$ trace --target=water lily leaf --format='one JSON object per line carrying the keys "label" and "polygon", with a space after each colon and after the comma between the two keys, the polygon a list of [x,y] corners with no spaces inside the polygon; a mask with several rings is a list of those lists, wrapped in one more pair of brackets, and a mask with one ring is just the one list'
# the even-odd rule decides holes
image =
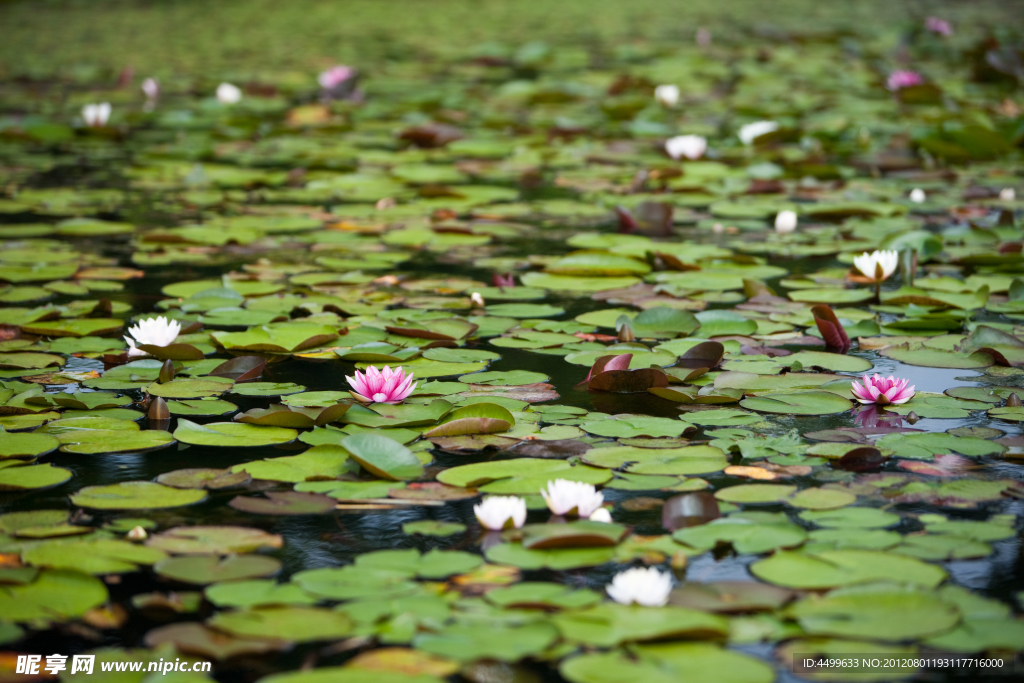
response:
{"label": "water lily leaf", "polygon": [[703,583],[691,582],[673,590],[669,603],[676,606],[725,614],[775,610],[790,602],[797,594],[793,591],[762,583],[745,581],[716,581]]}
{"label": "water lily leaf", "polygon": [[544,622],[535,622],[519,625],[493,625],[485,630],[471,624],[454,624],[437,631],[418,634],[412,642],[416,648],[432,654],[462,661],[485,659],[514,662],[528,656],[541,653],[557,639],[558,633],[552,625]]}
{"label": "water lily leaf", "polygon": [[528,549],[517,543],[502,543],[489,547],[485,552],[485,557],[491,562],[510,565],[524,569],[533,570],[545,568],[556,570],[563,570],[602,565],[613,560],[615,556],[615,549],[609,547],[587,548]]}
{"label": "water lily leaf", "polygon": [[797,491],[797,486],[777,484],[741,484],[720,489],[714,493],[718,500],[734,503],[746,504],[761,503],[773,503],[781,501]]}
{"label": "water lily leaf", "polygon": [[299,642],[305,642],[343,638],[351,634],[354,624],[344,613],[322,608],[295,606],[265,606],[238,611],[217,613],[206,623],[213,628],[243,637],[269,638]]}
{"label": "water lily leaf", "polygon": [[65,361],[63,357],[54,354],[27,352],[19,353],[0,353],[0,368],[7,369],[38,369],[50,366],[63,366]]}
{"label": "water lily leaf", "polygon": [[298,322],[289,322],[285,323],[276,323],[250,328],[244,332],[214,332],[210,335],[216,342],[228,350],[236,351],[255,351],[277,353],[291,353],[319,346],[338,338],[338,333],[335,328],[328,325]]}
{"label": "water lily leaf", "polygon": [[251,478],[246,472],[233,473],[225,469],[203,468],[187,468],[161,474],[155,479],[158,483],[177,488],[189,488],[215,490],[238,487],[247,484]]}
{"label": "water lily leaf", "polygon": [[695,610],[669,606],[656,608],[610,603],[603,603],[586,609],[555,614],[550,618],[565,639],[598,647],[613,647],[624,642],[652,640],[671,637],[710,638],[723,636],[728,630],[726,619]]}
{"label": "water lily leaf", "polygon": [[264,498],[258,497],[237,496],[228,502],[229,506],[237,510],[254,514],[277,515],[291,515],[322,514],[334,510],[336,502],[333,498],[317,494],[292,491],[267,491]]}
{"label": "water lily leaf", "polygon": [[340,421],[345,423],[374,428],[387,428],[412,427],[432,425],[445,416],[454,407],[451,403],[443,399],[436,399],[425,405],[409,404],[373,404],[369,406],[355,405],[344,414]]}
{"label": "water lily leaf", "polygon": [[847,529],[869,529],[890,527],[899,523],[900,516],[874,508],[854,507],[845,507],[840,509],[828,510],[808,510],[799,514],[800,518],[804,520],[826,528]]}
{"label": "water lily leaf", "polygon": [[235,404],[227,401],[216,399],[208,399],[204,400],[173,400],[167,401],[167,406],[171,415],[200,416],[221,416],[235,412],[239,407]]}
{"label": "water lily leaf", "polygon": [[288,583],[280,584],[272,580],[249,580],[222,582],[207,587],[204,591],[204,596],[217,607],[253,607],[265,605],[311,605],[317,602],[316,598],[305,593],[296,585]]}
{"label": "water lily leaf", "polygon": [[492,403],[475,403],[454,410],[445,417],[440,425],[424,433],[427,438],[473,434],[485,434],[506,431],[515,425],[515,420],[511,413],[502,406]]}
{"label": "water lily leaf", "polygon": [[517,494],[534,494],[546,485],[548,481],[559,479],[599,484],[609,481],[613,475],[609,470],[581,465],[574,465],[568,461],[533,458],[514,459],[457,466],[444,470],[437,475],[438,481],[452,486],[478,488],[484,493]]}
{"label": "water lily leaf", "polygon": [[581,252],[558,259],[546,267],[546,272],[559,275],[604,276],[645,275],[650,271],[650,266],[642,261],[626,256],[621,256],[605,252]]}
{"label": "water lily leaf", "polygon": [[241,396],[260,397],[274,397],[279,396],[292,395],[304,392],[307,387],[290,382],[250,382],[242,384],[236,384],[230,387],[231,393]]}
{"label": "water lily leaf", "polygon": [[305,407],[293,405],[273,405],[265,409],[255,408],[235,416],[234,421],[252,424],[296,428],[310,428],[316,426],[320,426],[339,420],[352,405],[348,403],[339,403],[324,408],[316,407]]}
{"label": "water lily leaf", "polygon": [[806,532],[798,526],[791,524],[761,524],[742,519],[723,518],[704,525],[676,530],[672,536],[674,540],[700,550],[710,550],[720,544],[730,544],[740,553],[749,553],[760,554],[783,548],[793,548],[802,544],[807,538]]}
{"label": "water lily leaf", "polygon": [[813,389],[830,382],[840,380],[845,380],[846,376],[826,373],[814,373],[792,372],[776,376],[733,371],[722,372],[715,376],[714,385],[716,389],[739,389],[749,393],[754,393],[780,391],[789,391],[797,389]]}
{"label": "water lily leaf", "polygon": [[520,609],[574,609],[588,607],[602,601],[601,596],[594,591],[587,589],[574,590],[560,583],[539,582],[522,582],[511,586],[493,589],[486,594],[485,599],[498,607]]}
{"label": "water lily leaf", "polygon": [[845,289],[828,287],[830,288],[811,288],[795,290],[788,293],[789,298],[794,301],[818,304],[852,304],[866,302],[874,297],[874,293],[868,289]]}
{"label": "water lily leaf", "polygon": [[699,333],[701,337],[709,338],[718,336],[735,335],[749,335],[755,333],[758,327],[757,322],[732,311],[717,309],[715,310],[698,312],[695,316],[700,323]]}
{"label": "water lily leaf", "polygon": [[848,400],[833,393],[820,391],[811,391],[787,394],[772,393],[746,398],[739,403],[745,408],[764,412],[797,415],[823,415],[844,412],[852,408],[852,403]]}
{"label": "water lily leaf", "polygon": [[[639,283],[641,278],[630,276],[610,276],[606,277],[586,276],[574,276],[535,272],[527,272],[522,277],[522,283],[527,286],[547,289],[555,291],[594,292],[602,290],[608,290],[623,289]],[[526,317],[536,317],[531,315]]]}
{"label": "water lily leaf", "polygon": [[693,427],[690,423],[675,419],[632,415],[617,415],[598,421],[585,421],[579,425],[581,429],[595,435],[617,438],[634,438],[643,436],[652,437],[678,437]]}
{"label": "water lily leaf", "polygon": [[835,589],[823,598],[800,600],[787,608],[786,613],[796,619],[807,633],[818,635],[829,635],[897,642],[910,640],[947,631],[959,621],[960,613],[956,607],[938,600],[934,594],[920,590],[894,585],[882,584]]}
{"label": "water lily leaf", "polygon": [[0,588],[0,613],[4,614],[5,619],[14,622],[37,622],[60,621],[79,617],[91,609],[108,601],[108,592],[102,581],[86,573],[63,569],[41,570],[32,581],[19,585],[7,585]]}
{"label": "water lily leaf", "polygon": [[22,550],[22,561],[35,566],[42,566],[60,569],[75,569],[93,574],[125,573],[138,570],[140,565],[151,565],[165,558],[166,554],[162,550],[136,545],[127,541],[99,538],[88,538],[84,539],[59,539],[42,542]]}
{"label": "water lily leaf", "polygon": [[844,507],[856,502],[856,496],[850,492],[824,488],[806,488],[795,493],[785,500],[788,504],[798,508],[814,510],[830,510]]}
{"label": "water lily leaf", "polygon": [[760,422],[762,418],[756,414],[741,410],[721,408],[708,409],[697,412],[689,412],[685,413],[686,420],[696,425],[720,427],[752,425]]}
{"label": "water lily leaf", "polygon": [[466,526],[460,523],[446,522],[431,520],[422,520],[415,522],[410,522],[403,524],[402,529],[403,533],[408,534],[419,534],[429,536],[445,537],[463,533],[466,531]]}
{"label": "water lily leaf", "polygon": [[251,552],[265,548],[275,549],[282,547],[283,541],[281,537],[258,529],[236,526],[194,526],[190,527],[176,527],[151,537],[146,544],[151,547],[158,548],[170,553],[181,554],[218,554],[222,555]]}
{"label": "water lily leaf", "polygon": [[879,448],[891,449],[901,457],[930,460],[937,454],[956,453],[973,457],[998,455],[1005,451],[1005,447],[998,443],[976,437],[961,437],[943,433],[887,434],[875,442]]}
{"label": "water lily leaf", "polygon": [[628,657],[621,651],[580,655],[564,660],[560,667],[561,674],[572,683],[615,683],[621,681],[643,680],[649,683],[668,683],[681,680],[699,680],[720,683],[771,683],[775,676],[773,669],[759,659],[711,644],[675,642],[666,644],[636,645],[630,647],[640,658]]}
{"label": "water lily leaf", "polygon": [[878,551],[856,550],[836,550],[817,553],[802,553],[798,551],[783,551],[751,565],[751,572],[760,579],[785,587],[800,589],[822,589],[878,581],[895,581],[933,588],[946,579],[946,572],[941,568],[909,557]]}
{"label": "water lily leaf", "polygon": [[160,430],[129,431],[123,430],[79,429],[65,432],[57,436],[62,444],[61,451],[66,453],[93,454],[140,452],[164,448],[174,443],[175,439],[172,435]]}
{"label": "water lily leaf", "polygon": [[[146,633],[144,642],[148,647],[155,648],[166,645],[170,645],[180,652],[217,660],[224,660],[234,657],[278,652],[288,649],[291,645],[289,641],[260,638],[240,638],[212,630],[199,623],[185,622],[171,624],[153,629]],[[255,582],[238,582],[239,586]],[[234,583],[229,583],[222,586],[234,586]]]}
{"label": "water lily leaf", "polygon": [[986,353],[978,351],[970,354],[945,351],[924,346],[902,344],[884,348],[879,350],[880,355],[911,365],[942,368],[971,369],[977,369],[991,366],[994,362],[992,356]]}
{"label": "water lily leaf", "polygon": [[342,445],[360,465],[375,476],[394,481],[398,481],[419,478],[423,473],[423,466],[413,453],[399,442],[379,434],[365,433],[349,436],[343,440]]}
{"label": "water lily leaf", "polygon": [[627,532],[627,528],[622,525],[578,520],[564,524],[551,524],[529,525],[522,528],[522,546],[527,549],[542,549],[576,547],[592,547],[615,546]]}
{"label": "water lily leaf", "polygon": [[118,510],[129,509],[150,509],[179,507],[194,504],[206,499],[207,495],[203,490],[173,488],[152,482],[140,481],[130,481],[107,485],[88,486],[71,495],[71,503],[85,508]]}
{"label": "water lily leaf", "polygon": [[25,325],[21,325],[23,332],[51,337],[82,337],[107,334],[118,332],[123,328],[124,321],[116,319],[84,318],[77,318],[54,321],[34,322]]}
{"label": "water lily leaf", "polygon": [[728,465],[728,460],[721,449],[711,446],[694,446],[679,448],[642,448],[626,446],[615,446],[590,449],[582,457],[587,464],[615,469],[625,467],[630,473],[654,475],[685,475],[702,474],[721,471]]}
{"label": "water lily leaf", "polygon": [[230,379],[236,383],[252,381],[260,377],[266,365],[266,359],[256,356],[238,356],[220,364],[208,373],[210,377],[220,377]]}
{"label": "water lily leaf", "polygon": [[0,491],[7,490],[39,489],[50,488],[68,481],[72,476],[72,471],[63,468],[57,467],[50,463],[42,464],[23,464],[14,460],[1,463],[7,466],[0,467]]}
{"label": "water lily leaf", "polygon": [[230,380],[219,378],[212,378],[200,379],[183,377],[174,379],[170,382],[150,384],[145,390],[151,395],[171,399],[193,399],[216,396],[224,393],[232,388],[232,384]]}
{"label": "water lily leaf", "polygon": [[507,371],[481,372],[463,375],[458,378],[460,382],[471,384],[494,386],[516,386],[529,385],[547,381],[549,377],[542,373],[519,370]]}
{"label": "water lily leaf", "polygon": [[275,575],[281,568],[281,562],[275,558],[262,555],[230,555],[226,557],[220,557],[216,555],[187,555],[176,557],[171,557],[154,564],[154,571],[159,575],[166,578],[195,585],[206,585],[226,581],[233,581]]}
{"label": "water lily leaf", "polygon": [[195,346],[185,343],[174,343],[164,346],[158,346],[150,344],[140,344],[136,347],[160,360],[176,360],[180,361],[191,360],[200,360],[206,357],[204,352]]}
{"label": "water lily leaf", "polygon": [[251,447],[281,444],[293,441],[298,434],[294,429],[238,423],[212,423],[200,425],[180,417],[174,433],[174,438],[185,444],[224,447]]}
{"label": "water lily leaf", "polygon": [[0,459],[9,458],[29,459],[44,455],[58,448],[60,443],[54,436],[40,433],[6,433],[0,426]]}
{"label": "water lily leaf", "polygon": [[271,458],[234,465],[230,468],[233,473],[247,473],[255,479],[296,483],[309,480],[334,479],[348,473],[354,472],[357,468],[350,458],[347,450],[336,444],[323,444],[314,447],[298,455]]}

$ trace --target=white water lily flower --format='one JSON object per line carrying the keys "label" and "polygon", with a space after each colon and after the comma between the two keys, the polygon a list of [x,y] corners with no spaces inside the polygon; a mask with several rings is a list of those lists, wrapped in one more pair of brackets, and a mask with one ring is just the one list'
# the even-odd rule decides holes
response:
{"label": "white water lily flower", "polygon": [[613,520],[608,509],[604,507],[600,507],[590,515],[588,519],[591,521],[605,523],[612,523]]}
{"label": "white water lily flower", "polygon": [[142,320],[128,330],[129,336],[123,337],[129,346],[128,356],[143,356],[147,354],[137,348],[135,344],[165,347],[174,342],[181,330],[180,322],[160,316],[156,318],[151,318]]}
{"label": "white water lily flower", "polygon": [[701,158],[704,154],[707,148],[707,144],[706,140],[703,136],[695,135],[683,135],[670,138],[665,142],[665,149],[667,154],[673,159],[677,160],[682,157],[694,160]]}
{"label": "white water lily flower", "polygon": [[743,125],[737,135],[745,145],[751,145],[758,137],[775,131],[779,129],[779,123],[772,121],[763,120]]}
{"label": "white water lily flower", "polygon": [[776,231],[781,234],[793,233],[797,229],[798,220],[796,212],[789,210],[784,210],[779,212],[776,216],[774,227]]}
{"label": "white water lily flower", "polygon": [[157,98],[159,94],[159,84],[156,78],[149,77],[144,80],[141,85],[141,88],[147,98],[148,99],[152,100]]}
{"label": "white water lily flower", "polygon": [[223,104],[234,104],[240,101],[242,97],[242,91],[236,86],[232,84],[224,82],[219,85],[216,91],[216,98]]}
{"label": "white water lily flower", "polygon": [[549,508],[555,515],[565,515],[574,511],[580,518],[587,518],[603,505],[604,500],[603,494],[597,491],[593,485],[564,479],[558,479],[553,481],[549,481],[546,489],[541,489],[541,494]]}
{"label": "white water lily flower", "polygon": [[643,606],[654,607],[659,607],[667,604],[672,587],[672,576],[667,572],[662,572],[655,568],[638,568],[629,569],[619,573],[614,576],[611,583],[606,586],[606,591],[611,598],[621,604],[627,605],[635,603]]}
{"label": "white water lily flower", "polygon": [[82,110],[82,117],[86,125],[90,127],[102,127],[106,125],[110,117],[112,110],[110,103],[104,102],[102,103],[85,105]]}
{"label": "white water lily flower", "polygon": [[909,201],[920,204],[926,201],[926,194],[924,190],[920,188],[914,188],[909,194]]}
{"label": "white water lily flower", "polygon": [[490,496],[473,507],[475,515],[481,525],[490,530],[499,531],[506,528],[510,521],[514,528],[519,528],[524,525],[527,513],[525,500],[516,496]]}
{"label": "white water lily flower", "polygon": [[669,84],[664,84],[656,87],[654,93],[656,100],[665,107],[674,107],[678,102],[680,98],[680,90],[678,86]]}
{"label": "white water lily flower", "polygon": [[854,259],[854,266],[860,273],[867,277],[879,282],[889,278],[897,269],[900,255],[894,250],[877,250],[871,253],[866,252]]}
{"label": "white water lily flower", "polygon": [[1008,187],[1000,190],[999,195],[999,199],[1002,201],[1014,201],[1016,198],[1015,188]]}

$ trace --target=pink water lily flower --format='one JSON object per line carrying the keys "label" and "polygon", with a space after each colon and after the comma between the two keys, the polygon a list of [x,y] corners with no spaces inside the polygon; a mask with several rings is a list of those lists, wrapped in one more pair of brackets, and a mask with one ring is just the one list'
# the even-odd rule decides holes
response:
{"label": "pink water lily flower", "polygon": [[871,378],[866,374],[862,376],[863,385],[856,381],[852,382],[852,393],[858,401],[865,404],[874,403],[880,405],[899,404],[906,403],[915,395],[914,386],[907,386],[909,379],[897,379],[892,376],[884,379],[877,373]]}
{"label": "pink water lily flower", "polygon": [[372,403],[398,403],[410,395],[417,385],[412,383],[413,373],[405,374],[403,368],[398,367],[393,371],[388,365],[381,371],[374,366],[369,366],[366,370],[365,374],[355,371],[355,377],[345,376],[352,388],[351,392],[357,400]]}
{"label": "pink water lily flower", "polygon": [[937,17],[931,16],[926,19],[925,25],[928,30],[936,34],[949,37],[954,32],[949,21]]}
{"label": "pink water lily flower", "polygon": [[319,74],[318,81],[322,88],[328,90],[332,90],[336,88],[354,75],[354,71],[351,67],[343,65],[337,65]]}
{"label": "pink water lily flower", "polygon": [[887,80],[887,89],[894,92],[900,89],[920,85],[924,83],[924,78],[916,72],[905,70],[896,70],[890,74]]}

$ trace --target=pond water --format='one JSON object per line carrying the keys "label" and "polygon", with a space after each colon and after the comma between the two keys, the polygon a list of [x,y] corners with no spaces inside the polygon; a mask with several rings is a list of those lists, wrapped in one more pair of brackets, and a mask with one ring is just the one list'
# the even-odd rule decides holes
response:
{"label": "pond water", "polygon": [[[818,72],[851,58],[840,41],[765,41],[761,55],[739,43],[676,45],[605,55],[555,44],[472,50],[438,63],[388,64],[322,88],[291,73],[267,73],[230,87],[167,80],[152,97],[99,81],[5,80],[0,148],[7,187],[0,210],[0,682],[31,679],[13,668],[24,654],[96,655],[98,662],[208,659],[212,672],[172,672],[175,682],[351,683],[704,681],[727,683],[849,679],[837,671],[794,672],[794,657],[977,655],[1006,662],[991,680],[1005,680],[1024,645],[1020,535],[1024,482],[1024,328],[1019,87],[1014,80],[957,66],[971,44],[914,29],[884,68],[865,57],[843,77]],[[419,384],[392,403],[360,401],[347,377],[371,367],[403,367]],[[584,498],[555,515],[540,492],[557,479],[596,487],[608,517],[576,518]],[[906,379],[917,392],[900,405],[860,405],[849,383],[867,373]],[[856,680],[984,680],[989,671],[902,664]],[[503,494],[529,509],[524,522],[488,531],[473,507]],[[648,568],[635,605],[605,590],[629,568]],[[862,272],[853,259],[880,249],[895,252],[902,266]],[[885,76],[908,59],[927,76],[887,90]],[[673,156],[668,138],[700,134],[700,153]],[[157,674],[100,672],[113,683],[156,683]],[[752,85],[799,96],[784,106],[759,100]],[[684,85],[681,101],[654,94],[664,83]],[[95,122],[93,105],[111,100],[113,116]],[[659,598],[656,571],[674,587]]]}

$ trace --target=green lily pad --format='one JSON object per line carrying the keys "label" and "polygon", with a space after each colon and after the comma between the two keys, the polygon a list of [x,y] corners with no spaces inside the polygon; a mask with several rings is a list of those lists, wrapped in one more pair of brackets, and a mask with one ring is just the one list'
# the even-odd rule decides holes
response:
{"label": "green lily pad", "polygon": [[82,572],[64,569],[53,569],[40,571],[33,580],[20,585],[6,586],[0,590],[0,611],[6,620],[17,622],[36,622],[61,621],[78,617],[107,601],[108,595],[106,587],[99,579]]}
{"label": "green lily pad", "polygon": [[740,403],[742,407],[763,412],[797,415],[824,415],[844,412],[852,408],[852,403],[848,400],[833,393],[820,391],[786,393],[771,393],[743,399]]}
{"label": "green lily pad", "polygon": [[398,481],[417,478],[423,474],[423,466],[408,448],[394,440],[379,434],[364,433],[348,436],[342,441],[342,445],[358,463],[375,476],[394,481]]}
{"label": "green lily pad", "polygon": [[179,507],[195,504],[206,499],[206,491],[190,489],[178,489],[151,482],[141,481],[129,481],[116,484],[88,486],[71,495],[71,503],[83,507],[107,510],[142,509],[153,509]]}
{"label": "green lily pad", "polygon": [[251,447],[281,444],[293,441],[299,434],[293,429],[237,423],[213,423],[202,425],[180,418],[173,437],[184,444],[223,447]]}
{"label": "green lily pad", "polygon": [[837,550],[818,553],[802,553],[798,551],[783,551],[751,565],[751,572],[760,579],[785,587],[815,590],[878,581],[895,581],[933,588],[946,579],[946,573],[943,569],[909,557],[878,551],[856,550]]}

